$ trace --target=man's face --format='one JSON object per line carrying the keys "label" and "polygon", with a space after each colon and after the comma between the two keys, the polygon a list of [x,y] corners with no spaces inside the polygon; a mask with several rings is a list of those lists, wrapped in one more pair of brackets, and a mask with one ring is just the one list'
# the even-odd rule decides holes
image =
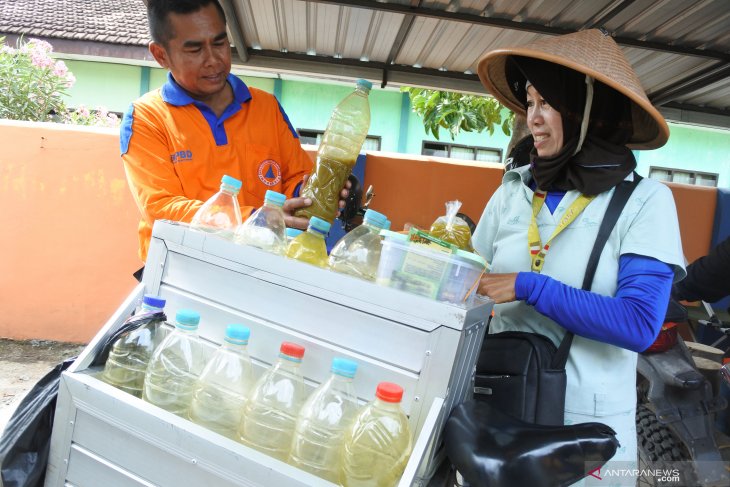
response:
{"label": "man's face", "polygon": [[187,14],[169,13],[168,21],[172,36],[166,46],[151,42],[150,51],[161,66],[170,70],[176,82],[194,98],[203,101],[209,101],[222,93],[226,85],[226,80],[231,68],[231,52],[224,22],[214,4],[210,4],[195,12]]}

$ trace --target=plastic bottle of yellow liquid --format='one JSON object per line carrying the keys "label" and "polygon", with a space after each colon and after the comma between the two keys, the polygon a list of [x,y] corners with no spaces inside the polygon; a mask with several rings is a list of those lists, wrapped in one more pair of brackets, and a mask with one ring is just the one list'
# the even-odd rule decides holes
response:
{"label": "plastic bottle of yellow liquid", "polygon": [[233,324],[227,327],[224,341],[206,365],[195,386],[189,414],[190,420],[222,435],[238,441],[237,429],[241,421],[244,406],[254,382],[251,360],[247,349],[250,333],[250,329],[242,325]]}
{"label": "plastic bottle of yellow liquid", "polygon": [[343,451],[343,462],[340,481],[344,487],[394,487],[400,479],[412,451],[412,439],[407,417],[400,406],[403,390],[398,384],[383,382],[377,386],[375,400],[364,407],[357,416],[352,426],[345,435]]}
{"label": "plastic bottle of yellow liquid", "polygon": [[156,347],[159,343],[159,329],[164,320],[163,309],[167,300],[153,295],[144,295],[142,303],[131,318],[127,321],[144,319],[158,313],[159,318],[155,318],[140,327],[126,333],[117,339],[112,346],[101,377],[103,381],[119,389],[135,396],[141,399],[146,369]]}
{"label": "plastic bottle of yellow liquid", "polygon": [[286,233],[287,248],[289,247],[288,246],[294,238],[302,233],[302,230],[294,228],[286,228],[285,234]]}
{"label": "plastic bottle of yellow liquid", "polygon": [[[338,241],[332,249],[329,256],[329,264],[331,269],[337,272],[371,280],[375,279],[379,257],[379,236],[377,244],[377,259],[373,259],[373,255],[368,255],[368,249],[351,252],[354,243],[359,241],[362,237],[368,234],[378,235],[380,231],[384,228],[388,221],[386,216],[369,208],[365,213],[362,224],[346,234]],[[357,247],[362,249],[362,243]]]}
{"label": "plastic bottle of yellow liquid", "polygon": [[280,460],[287,461],[298,413],[307,396],[307,391],[299,369],[305,350],[302,346],[284,341],[281,346],[278,360],[255,384],[244,409],[243,416],[238,432],[242,443]]}
{"label": "plastic bottle of yellow liquid", "polygon": [[334,483],[339,483],[341,464],[341,454],[345,432],[350,426],[358,409],[357,402],[352,383],[357,367],[357,362],[342,358],[334,358],[331,367],[332,375],[313,392],[304,404],[298,417],[288,463]]}
{"label": "plastic bottle of yellow liquid", "polygon": [[289,245],[285,256],[295,259],[323,268],[328,268],[328,257],[326,248],[325,237],[330,229],[330,223],[317,217],[311,217],[307,231],[300,234],[293,239]]}
{"label": "plastic bottle of yellow liquid", "polygon": [[143,399],[148,402],[187,419],[195,384],[205,365],[205,359],[203,345],[198,336],[198,327],[201,316],[194,310],[179,310],[176,315],[176,321],[175,330],[169,334],[155,351],[147,368],[144,381]]}
{"label": "plastic bottle of yellow liquid", "polygon": [[265,195],[264,204],[251,215],[236,231],[235,242],[242,244],[256,247],[266,251],[280,255],[284,255],[286,248],[285,220],[282,208],[286,199],[285,195],[268,189]]}
{"label": "plastic bottle of yellow liquid", "polygon": [[224,175],[221,180],[220,190],[203,204],[196,213],[191,222],[191,227],[200,230],[216,234],[228,239],[233,239],[235,230],[242,223],[240,208],[237,197],[242,185],[241,181],[229,176]]}
{"label": "plastic bottle of yellow liquid", "polygon": [[316,216],[331,223],[337,215],[339,195],[356,162],[357,157],[366,138],[370,124],[370,110],[368,98],[372,83],[360,78],[356,83],[356,89],[341,101],[334,110],[328,124],[319,147],[313,172],[302,189],[300,196],[312,198],[312,205],[297,211],[296,215],[302,217]]}

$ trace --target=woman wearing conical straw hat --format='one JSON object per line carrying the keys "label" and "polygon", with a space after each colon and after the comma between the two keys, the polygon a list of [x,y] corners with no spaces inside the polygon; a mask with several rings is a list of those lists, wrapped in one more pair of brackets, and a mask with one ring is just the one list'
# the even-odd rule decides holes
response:
{"label": "woman wearing conical straw hat", "polygon": [[529,164],[507,172],[485,209],[474,235],[474,246],[491,264],[491,273],[483,278],[478,291],[497,302],[490,333],[515,330],[546,334],[557,346],[567,331],[575,333],[567,365],[565,424],[596,421],[612,426],[622,446],[611,461],[637,462],[635,419],[637,354],[653,343],[661,327],[673,280],[684,278],[683,256],[674,201],[669,188],[655,181],[643,178],[633,191],[605,244],[590,291],[581,290],[588,259],[608,204],[617,186],[633,179],[636,162],[631,149],[655,149],[666,143],[670,132],[665,120],[648,100],[635,73],[612,38],[596,29],[542,40],[522,47],[500,49],[488,53],[479,61],[478,74],[487,91],[515,112],[525,114],[534,142]]}

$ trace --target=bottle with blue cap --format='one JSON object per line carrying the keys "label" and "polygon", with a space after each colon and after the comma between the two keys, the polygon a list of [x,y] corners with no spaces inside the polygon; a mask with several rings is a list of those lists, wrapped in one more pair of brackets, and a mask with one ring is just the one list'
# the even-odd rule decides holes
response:
{"label": "bottle with blue cap", "polygon": [[317,217],[311,217],[307,231],[300,234],[291,241],[288,246],[286,256],[295,259],[323,268],[327,268],[329,266],[325,238],[330,229],[330,223]]}
{"label": "bottle with blue cap", "polygon": [[285,195],[268,189],[265,195],[263,206],[258,209],[236,230],[235,241],[240,244],[256,247],[266,251],[280,255],[284,255],[286,248],[286,227],[282,208],[286,199]]}
{"label": "bottle with blue cap", "polygon": [[242,182],[228,175],[224,175],[221,180],[220,190],[210,198],[198,209],[191,222],[191,226],[196,229],[216,234],[229,239],[233,239],[235,230],[242,223],[240,208],[237,197],[242,185]]}
{"label": "bottle with blue cap", "polygon": [[247,348],[250,335],[249,328],[239,324],[227,325],[224,341],[206,365],[195,386],[189,413],[190,420],[222,435],[238,441],[237,430],[241,420],[244,406],[254,382],[251,360]]}
{"label": "bottle with blue cap", "polygon": [[136,312],[128,321],[135,320],[144,324],[123,334],[112,344],[101,378],[105,382],[119,389],[135,396],[141,399],[146,368],[159,341],[161,324],[166,320],[163,310],[167,300],[154,295],[146,294]]}
{"label": "bottle with blue cap", "polygon": [[287,229],[286,227],[286,232],[287,248],[289,244],[296,236],[297,236],[302,233],[302,230],[295,228],[288,227]]}
{"label": "bottle with blue cap", "polygon": [[339,195],[354,166],[369,129],[370,123],[370,110],[368,96],[373,84],[363,78],[356,81],[356,89],[341,101],[334,110],[329,121],[318,149],[314,170],[299,195],[313,199],[312,205],[298,210],[295,215],[307,218],[315,216],[332,223],[338,212]]}
{"label": "bottle with blue cap", "polygon": [[156,349],[147,368],[144,381],[143,399],[148,402],[187,419],[190,405],[196,382],[205,365],[204,347],[198,336],[198,328],[200,320],[200,314],[193,310],[180,309],[176,314],[175,328]]}
{"label": "bottle with blue cap", "polygon": [[330,377],[312,393],[304,404],[298,416],[288,462],[293,465],[338,485],[341,469],[341,452],[343,445],[345,431],[351,426],[358,410],[357,400],[352,383],[357,369],[357,363],[348,359],[336,357],[332,360]]}
{"label": "bottle with blue cap", "polygon": [[382,242],[379,233],[389,223],[386,216],[369,208],[365,214],[362,225],[357,227],[343,237],[332,250],[329,257],[330,268],[337,272],[350,275],[375,282],[381,252]]}
{"label": "bottle with blue cap", "polygon": [[242,443],[280,460],[286,461],[290,447],[298,413],[307,396],[307,391],[300,370],[300,366],[305,350],[301,345],[289,342],[282,342],[278,359],[259,379],[254,386],[244,409],[243,417],[238,431]]}

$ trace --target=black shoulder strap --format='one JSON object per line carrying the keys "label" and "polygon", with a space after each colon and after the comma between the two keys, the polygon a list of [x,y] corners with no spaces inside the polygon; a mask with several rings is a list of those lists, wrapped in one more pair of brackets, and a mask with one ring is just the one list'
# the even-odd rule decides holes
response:
{"label": "black shoulder strap", "polygon": [[[625,181],[617,186],[608,205],[601,224],[592,250],[589,258],[585,275],[582,287],[583,290],[590,290],[601,254],[610,234],[614,227],[627,201],[642,178],[641,176],[634,172],[632,181]],[[561,369],[565,367],[568,357],[574,334],[568,330],[562,340],[554,357],[552,366],[557,369]]]}

